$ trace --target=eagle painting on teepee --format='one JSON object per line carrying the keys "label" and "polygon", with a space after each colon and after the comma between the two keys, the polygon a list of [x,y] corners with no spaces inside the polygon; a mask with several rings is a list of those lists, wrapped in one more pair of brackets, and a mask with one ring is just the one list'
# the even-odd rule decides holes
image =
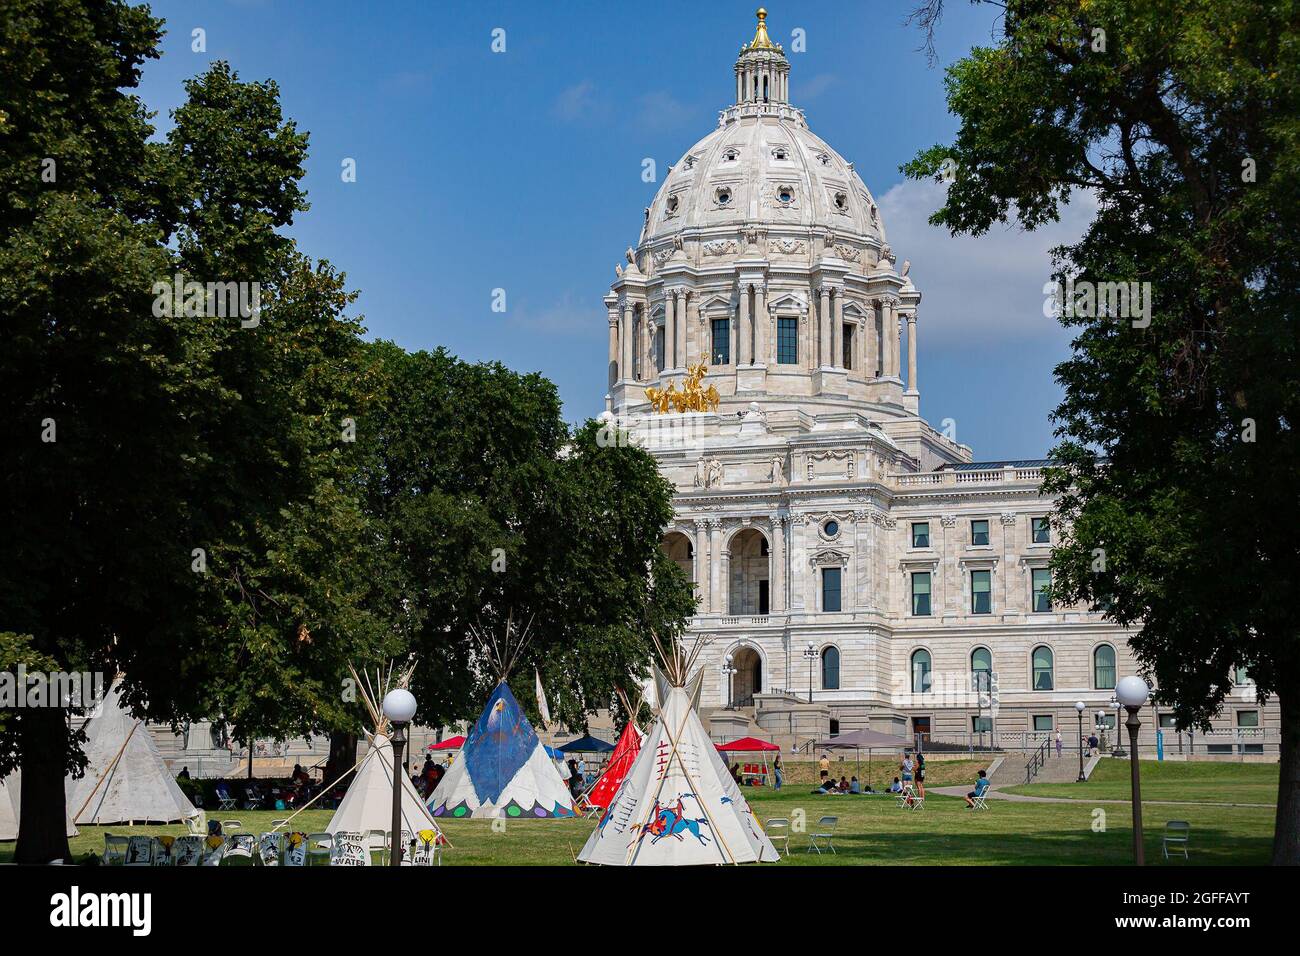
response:
{"label": "eagle painting on teepee", "polygon": [[506,682],[511,667],[528,641],[528,632],[516,639],[509,621],[501,644],[476,629],[472,631],[499,679],[480,717],[468,735],[460,755],[431,796],[428,805],[435,818],[547,818],[575,816],[572,797]]}
{"label": "eagle painting on teepee", "polygon": [[652,633],[663,667],[654,671],[660,707],[656,723],[646,737],[633,764],[577,859],[592,864],[680,866],[776,862],[780,856],[761,828],[695,712],[703,671],[691,672],[705,640],[700,637],[689,650],[675,640],[667,651]]}

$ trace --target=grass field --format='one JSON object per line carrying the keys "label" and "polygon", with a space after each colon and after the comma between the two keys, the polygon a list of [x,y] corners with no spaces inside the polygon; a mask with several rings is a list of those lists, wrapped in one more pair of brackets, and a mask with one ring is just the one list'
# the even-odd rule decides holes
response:
{"label": "grass field", "polygon": [[[837,855],[808,854],[806,834],[791,835],[791,856],[778,865],[1123,865],[1131,862],[1131,821],[1128,806],[1090,803],[1018,803],[990,800],[988,813],[969,813],[960,799],[931,795],[923,811],[902,812],[888,796],[814,796],[801,784],[776,794],[763,789],[748,793],[757,819],[803,816],[811,825],[823,814],[838,815]],[[1155,865],[1189,865],[1180,859],[1165,862],[1160,852],[1160,834],[1169,819],[1187,820],[1192,826],[1191,865],[1264,865],[1269,859],[1274,815],[1273,809],[1200,806],[1215,794],[1234,793],[1240,802],[1272,802],[1276,799],[1277,765],[1166,764],[1149,769],[1143,764],[1145,797],[1191,801],[1177,806],[1144,805],[1148,863]],[[448,820],[443,827],[454,846],[444,856],[446,865],[570,865],[594,825],[594,820],[507,821],[504,832],[494,832],[488,821]],[[1090,783],[1014,788],[1033,795],[1123,799],[1128,795],[1127,775],[1113,776],[1127,766],[1103,761]],[[182,833],[183,827],[84,827],[71,844],[77,858],[103,851],[103,834]],[[225,819],[239,819],[248,832],[264,829],[283,813],[238,811],[219,815]],[[319,830],[327,824],[331,812],[312,810],[297,817],[294,829]],[[0,843],[0,864],[12,860],[13,843]],[[951,766],[941,776],[968,774],[969,767]],[[1252,799],[1240,797],[1246,787]]]}
{"label": "grass field", "polygon": [[[1190,802],[1275,804],[1279,782],[1279,764],[1150,761],[1142,760],[1141,764],[1141,792],[1144,801],[1174,800]],[[1005,792],[1044,796],[1090,799],[1130,799],[1130,764],[1128,760],[1102,759],[1086,783],[1033,784],[1007,788]]]}

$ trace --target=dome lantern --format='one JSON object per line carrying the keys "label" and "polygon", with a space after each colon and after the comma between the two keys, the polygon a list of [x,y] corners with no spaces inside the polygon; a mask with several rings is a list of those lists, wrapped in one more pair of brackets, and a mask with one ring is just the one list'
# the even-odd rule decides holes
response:
{"label": "dome lantern", "polygon": [[757,27],[753,39],[742,48],[734,69],[736,80],[736,104],[740,105],[748,103],[767,104],[783,104],[788,102],[788,86],[789,64],[780,45],[771,42],[766,25],[767,11],[761,7],[756,11]]}

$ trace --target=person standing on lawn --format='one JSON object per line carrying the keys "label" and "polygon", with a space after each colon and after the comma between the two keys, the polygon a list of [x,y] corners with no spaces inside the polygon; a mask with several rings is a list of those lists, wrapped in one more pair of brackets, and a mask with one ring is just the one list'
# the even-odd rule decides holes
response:
{"label": "person standing on lawn", "polygon": [[1055,735],[1055,744],[1056,754],[1059,759],[1062,755],[1063,751],[1063,745],[1061,735],[1058,728]]}
{"label": "person standing on lawn", "polygon": [[774,788],[775,791],[780,791],[783,784],[783,773],[780,755],[778,753],[773,762]]}
{"label": "person standing on lawn", "polygon": [[820,778],[822,782],[825,782],[829,775],[830,769],[830,764],[829,753],[823,753],[823,754],[819,762],[820,772]]}

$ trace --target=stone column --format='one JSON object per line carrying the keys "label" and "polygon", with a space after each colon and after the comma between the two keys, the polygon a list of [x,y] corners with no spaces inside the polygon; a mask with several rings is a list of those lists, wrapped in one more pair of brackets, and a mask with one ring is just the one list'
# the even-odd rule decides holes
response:
{"label": "stone column", "polygon": [[720,566],[721,587],[718,601],[719,613],[728,615],[738,613],[730,608],[730,561],[731,557],[729,548],[722,548]]}
{"label": "stone column", "polygon": [[819,350],[818,363],[822,368],[832,365],[830,358],[832,345],[831,336],[830,291],[828,287],[824,285],[820,288],[820,307],[818,315],[819,323]]}
{"label": "stone column", "polygon": [[908,368],[907,390],[914,393],[917,388],[916,383],[917,379],[916,330],[916,313],[907,314],[907,330]]}
{"label": "stone column", "polygon": [[869,304],[869,317],[864,326],[863,339],[863,371],[864,379],[869,380],[875,377],[875,372],[878,359],[876,333],[876,314],[877,300],[872,300]]}
{"label": "stone column", "polygon": [[883,377],[890,377],[893,373],[895,358],[894,354],[898,346],[897,328],[890,299],[886,297],[881,300],[882,334],[882,349],[881,364]]}
{"label": "stone column", "polygon": [[833,366],[837,368],[843,368],[843,290],[838,288],[834,290],[833,307],[833,343],[832,347],[833,357]]}
{"label": "stone column", "polygon": [[751,365],[752,358],[751,333],[749,299],[749,285],[743,282],[740,287],[739,353],[736,358],[736,365]]}
{"label": "stone column", "polygon": [[769,349],[769,318],[767,313],[765,289],[763,285],[755,285],[755,319],[754,364],[770,364]]}
{"label": "stone column", "polygon": [[656,376],[653,357],[654,333],[654,325],[648,305],[648,303],[640,304],[641,350],[642,355],[641,364],[641,381],[652,381]]}
{"label": "stone column", "polygon": [[697,613],[707,613],[710,608],[710,580],[708,526],[708,519],[695,519],[695,552],[694,573],[698,602]]}
{"label": "stone column", "polygon": [[786,611],[785,591],[787,552],[785,541],[785,516],[775,514],[771,519],[773,542],[771,557],[773,564],[773,573],[770,588],[770,611],[774,614]]}
{"label": "stone column", "polygon": [[609,339],[609,360],[610,365],[609,386],[613,386],[619,378],[620,348],[619,311],[616,304],[609,306],[607,311]]}
{"label": "stone column", "polygon": [[689,364],[688,341],[690,330],[690,293],[685,290],[679,290],[676,314],[676,334],[675,357],[678,367],[684,367]]}
{"label": "stone column", "polygon": [[664,363],[665,369],[676,368],[675,356],[676,322],[675,306],[676,302],[676,291],[666,289],[665,298],[664,356]]}
{"label": "stone column", "polygon": [[633,306],[625,300],[623,304],[622,315],[619,332],[620,339],[621,357],[619,375],[621,379],[628,380],[632,378],[633,337]]}
{"label": "stone column", "polygon": [[709,518],[708,523],[710,536],[709,561],[709,571],[710,577],[709,584],[710,610],[714,613],[721,613],[725,608],[725,603],[722,599],[721,576],[722,569],[721,536],[722,522],[717,518]]}

